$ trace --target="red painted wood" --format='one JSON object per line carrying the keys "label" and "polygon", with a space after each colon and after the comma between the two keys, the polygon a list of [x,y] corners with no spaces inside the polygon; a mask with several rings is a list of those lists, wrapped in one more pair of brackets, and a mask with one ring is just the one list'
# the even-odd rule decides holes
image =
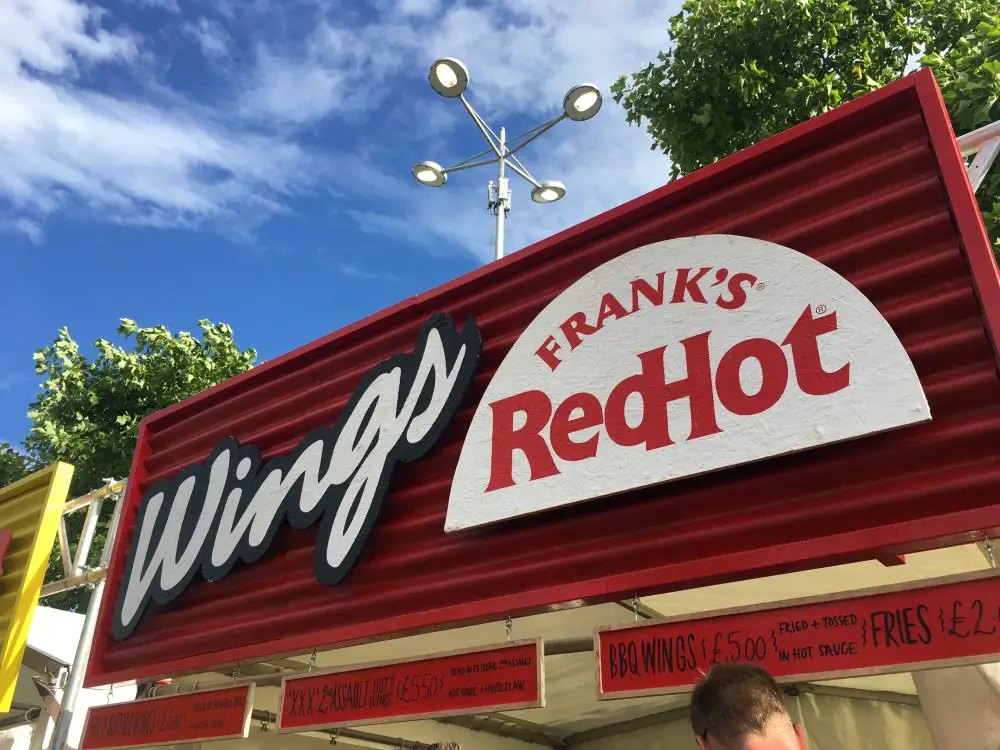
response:
{"label": "red painted wood", "polygon": [[252,699],[250,686],[244,685],[221,690],[198,692],[126,703],[91,707],[88,712],[87,721],[81,741],[81,750],[106,750],[170,745],[240,737],[244,737]]}
{"label": "red painted wood", "polygon": [[301,731],[305,729],[369,724],[390,721],[508,710],[544,705],[541,669],[540,642],[506,644],[498,647],[460,654],[440,655],[423,659],[377,665],[287,679],[283,684],[279,723],[279,731]]}
{"label": "red painted wood", "polygon": [[881,555],[876,559],[883,565],[887,567],[894,567],[904,565],[906,564],[906,555],[897,555],[887,554],[885,555]]}
{"label": "red painted wood", "polygon": [[917,89],[925,114],[925,122],[931,137],[930,143],[941,165],[941,179],[946,189],[953,219],[960,231],[961,240],[969,245],[964,249],[972,271],[972,281],[984,313],[984,322],[995,348],[1000,327],[1000,272],[993,254],[981,252],[981,248],[991,246],[978,206],[941,93],[932,75],[916,77]]}
{"label": "red painted wood", "polygon": [[[970,192],[955,185],[961,164],[930,74],[921,72],[506,258],[339,331],[146,419],[141,433],[87,679],[89,685],[220,667],[279,653],[304,653],[327,646],[547,609],[563,602],[588,603],[856,560],[869,560],[982,538],[982,531],[1000,532],[1000,456],[1000,382],[986,320],[996,330],[1000,280]],[[932,423],[589,503],[483,529],[445,536],[442,529],[451,478],[471,415],[492,373],[526,324],[570,282],[614,256],[653,241],[712,232],[743,234],[790,246],[832,267],[867,295],[888,320],[911,356],[932,408]],[[282,531],[266,557],[214,584],[195,583],[168,607],[153,608],[131,638],[117,643],[110,635],[110,618],[139,499],[149,484],[205,457],[218,439],[230,435],[259,446],[266,458],[289,450],[313,427],[332,423],[366,370],[389,355],[412,347],[419,324],[439,310],[459,321],[475,316],[485,339],[479,370],[455,422],[428,456],[397,471],[374,533],[347,580],[333,588],[315,582],[312,565],[315,531]]]}
{"label": "red painted wood", "polygon": [[3,562],[8,552],[13,535],[12,531],[3,528],[0,532],[0,575],[3,575]]}
{"label": "red painted wood", "polygon": [[989,661],[1000,655],[1000,586],[995,577],[767,610],[658,623],[600,632],[597,638],[600,697],[608,698],[687,692],[716,663],[756,663],[780,680],[827,679],[874,671],[905,671],[915,665],[928,667],[945,663]]}

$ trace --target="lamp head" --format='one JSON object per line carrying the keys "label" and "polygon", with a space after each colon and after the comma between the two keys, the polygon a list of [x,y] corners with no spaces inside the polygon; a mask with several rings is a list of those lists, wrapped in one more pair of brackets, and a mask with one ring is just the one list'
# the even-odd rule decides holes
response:
{"label": "lamp head", "polygon": [[425,161],[417,164],[412,168],[412,174],[417,181],[424,185],[432,187],[439,187],[445,184],[447,180],[447,175],[443,168],[435,162],[429,161]]}
{"label": "lamp head", "polygon": [[431,87],[440,95],[449,98],[456,98],[462,95],[468,86],[469,80],[468,70],[462,62],[455,58],[441,58],[433,63],[429,70],[428,77]]}
{"label": "lamp head", "polygon": [[555,181],[545,181],[532,190],[531,197],[534,202],[544,204],[553,203],[563,198],[566,192],[565,186],[561,182]]}
{"label": "lamp head", "polygon": [[602,97],[598,88],[592,84],[579,84],[568,91],[564,98],[564,113],[567,118],[576,121],[585,121],[590,119],[598,113],[602,105]]}

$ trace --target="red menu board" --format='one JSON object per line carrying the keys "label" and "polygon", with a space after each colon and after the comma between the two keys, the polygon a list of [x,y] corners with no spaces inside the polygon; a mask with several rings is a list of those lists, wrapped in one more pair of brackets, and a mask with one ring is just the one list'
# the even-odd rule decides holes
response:
{"label": "red menu board", "polygon": [[230,688],[181,694],[117,704],[93,707],[89,709],[79,750],[114,750],[242,738],[248,737],[253,701],[253,685],[235,685]]}
{"label": "red menu board", "polygon": [[828,679],[871,674],[910,671],[921,668],[989,662],[1000,657],[1000,579],[992,572],[937,579],[905,587],[898,586],[757,607],[601,629],[596,632],[598,698],[607,699],[686,692],[715,664],[737,662],[758,664],[781,681]]}
{"label": "red menu board", "polygon": [[512,642],[481,648],[398,661],[347,667],[287,678],[283,681],[278,726],[278,732],[288,732],[485,712],[544,707],[543,649],[541,640]]}

